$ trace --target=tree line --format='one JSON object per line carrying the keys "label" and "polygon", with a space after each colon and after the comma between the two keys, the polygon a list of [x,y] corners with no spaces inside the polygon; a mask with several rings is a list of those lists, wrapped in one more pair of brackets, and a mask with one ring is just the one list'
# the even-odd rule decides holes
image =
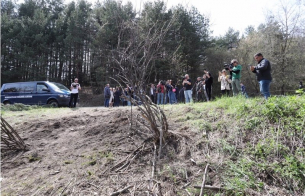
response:
{"label": "tree line", "polygon": [[[94,93],[100,93],[104,85],[108,83],[115,85],[117,81],[113,80],[120,74],[120,66],[125,63],[136,66],[149,51],[154,51],[154,55],[145,66],[149,66],[145,79],[147,83],[156,83],[160,80],[172,79],[180,84],[184,74],[188,73],[194,81],[198,76],[202,76],[204,68],[209,70],[214,76],[214,92],[220,91],[220,86],[217,82],[218,71],[223,70],[223,64],[236,57],[243,66],[242,80],[249,91],[258,93],[258,86],[255,80],[255,76],[247,69],[248,64],[254,64],[253,55],[258,52],[262,52],[267,59],[271,61],[273,69],[273,83],[270,88],[277,94],[284,94],[294,89],[299,81],[304,80],[305,76],[303,69],[305,61],[304,16],[302,0],[297,4],[284,4],[278,9],[283,11],[281,18],[271,14],[266,17],[266,23],[259,25],[257,29],[250,25],[242,35],[230,27],[224,36],[213,37],[209,19],[194,7],[186,8],[181,5],[170,8],[166,8],[166,3],[162,1],[145,2],[141,11],[136,11],[131,2],[124,4],[118,1],[106,0],[92,4],[83,0],[66,4],[61,0],[27,0],[19,4],[11,0],[2,0],[1,7],[1,83],[22,81],[45,80],[59,82],[69,86],[76,76],[82,85],[92,87]],[[135,51],[138,40],[152,39],[148,44],[150,50],[146,50],[146,45],[133,57],[133,61],[126,58],[132,56],[131,51]],[[157,50],[153,50],[155,42],[153,37],[146,36],[153,32],[154,37],[159,29],[162,37],[162,44],[157,46]],[[131,35],[135,35],[141,39],[135,40]],[[166,27],[166,32],[161,32]]]}

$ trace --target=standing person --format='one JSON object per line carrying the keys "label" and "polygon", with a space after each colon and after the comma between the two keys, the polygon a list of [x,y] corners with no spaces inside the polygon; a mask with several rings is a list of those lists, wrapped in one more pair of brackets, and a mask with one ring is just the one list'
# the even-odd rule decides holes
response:
{"label": "standing person", "polygon": [[178,103],[178,100],[177,102],[178,98],[179,90],[177,86],[175,85],[173,85],[173,90],[172,90],[174,94],[174,103]]}
{"label": "standing person", "polygon": [[76,107],[76,103],[78,99],[78,93],[80,89],[81,91],[81,87],[79,83],[78,82],[78,78],[75,78],[73,83],[72,83],[70,88],[71,92],[69,104],[69,107],[74,108],[72,107]]}
{"label": "standing person", "polygon": [[241,87],[241,91],[243,95],[247,98],[248,98],[248,96],[246,90],[246,89],[243,83],[240,83]]}
{"label": "standing person", "polygon": [[204,71],[205,75],[204,73],[205,77],[204,75],[205,81],[205,87],[207,95],[209,100],[207,101],[210,101],[212,96],[211,93],[212,95],[212,90],[213,78],[210,72],[209,72],[205,69]]}
{"label": "standing person", "polygon": [[209,99],[206,89],[205,81],[206,79],[206,75],[203,75],[203,81],[202,79],[203,89],[203,93],[205,96],[207,103],[209,100]]}
{"label": "standing person", "polygon": [[236,59],[232,59],[231,62],[232,65],[233,63],[233,69],[230,69],[229,67],[230,72],[232,72],[232,86],[233,96],[235,96],[239,94],[240,91],[241,93],[241,89],[240,82],[242,66],[240,65]]}
{"label": "standing person", "polygon": [[178,95],[179,103],[185,103],[184,89],[184,87],[183,87],[179,90]]}
{"label": "standing person", "polygon": [[127,105],[130,106],[131,106],[131,100],[133,97],[133,91],[132,87],[129,86],[129,84],[127,84],[127,95],[128,93],[127,98]]}
{"label": "standing person", "polygon": [[163,86],[162,81],[160,81],[157,86],[157,92],[156,90],[157,96],[157,104],[160,105],[158,104],[163,104],[164,98],[164,84]]}
{"label": "standing person", "polygon": [[110,84],[106,84],[106,85],[104,89],[104,99],[105,99],[104,103],[104,107],[109,107],[109,100],[111,96],[109,85]]}
{"label": "standing person", "polygon": [[184,88],[184,90],[185,102],[188,103],[193,102],[192,95],[192,83],[191,79],[190,79],[188,74],[186,74],[183,80],[182,84]]}
{"label": "standing person", "polygon": [[204,90],[203,86],[203,82],[201,77],[197,77],[196,86],[196,98],[197,102],[199,102],[203,101],[203,88]]}
{"label": "standing person", "polygon": [[231,81],[229,74],[228,76],[225,69],[223,69],[222,72],[219,72],[218,82],[221,82],[221,89],[222,95],[226,95],[229,96],[230,89],[230,85]]}
{"label": "standing person", "polygon": [[167,85],[166,83],[166,87],[168,94],[169,102],[170,104],[174,104],[176,100],[175,99],[175,93],[173,92],[174,88],[172,84],[172,80],[168,80]]}
{"label": "standing person", "polygon": [[123,104],[121,105],[126,106],[129,104],[127,103],[128,89],[126,88],[124,88],[122,96],[121,96]]}
{"label": "standing person", "polygon": [[168,84],[168,79],[164,84],[163,80],[162,83],[164,86],[164,97],[163,95],[164,99],[164,104],[167,104],[167,98],[168,100],[167,91],[166,85]]}
{"label": "standing person", "polygon": [[269,96],[270,98],[270,84],[272,81],[271,70],[271,66],[270,62],[266,59],[265,59],[261,53],[258,53],[254,55],[254,57],[258,64],[255,66],[250,66],[250,70],[257,75],[256,76],[256,77],[260,87],[260,92],[267,100]]}
{"label": "standing person", "polygon": [[150,98],[153,103],[155,103],[155,101],[156,97],[155,99],[156,93],[156,89],[154,84],[151,84],[150,89]]}
{"label": "standing person", "polygon": [[304,89],[303,84],[301,80],[299,83],[299,89],[303,89],[303,87]]}
{"label": "standing person", "polygon": [[117,87],[115,92],[114,93],[114,107],[119,107],[121,100],[122,91],[121,90],[119,87]]}
{"label": "standing person", "polygon": [[110,95],[111,93],[109,103],[109,107],[113,107],[114,99],[114,88],[110,88]]}

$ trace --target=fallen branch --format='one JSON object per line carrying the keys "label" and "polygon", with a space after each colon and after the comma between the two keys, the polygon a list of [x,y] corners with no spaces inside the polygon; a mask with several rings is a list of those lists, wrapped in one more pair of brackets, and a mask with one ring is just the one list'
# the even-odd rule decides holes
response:
{"label": "fallen branch", "polygon": [[207,171],[209,164],[207,164],[205,170],[203,177],[203,181],[202,182],[200,194],[199,196],[202,196],[203,195],[203,191],[205,186],[205,182]]}
{"label": "fallen branch", "polygon": [[190,182],[187,183],[181,187],[181,189],[185,189],[187,187],[192,183]]}
{"label": "fallen branch", "polygon": [[[226,189],[221,187],[217,187],[208,185],[205,185],[204,188],[216,191],[224,191],[228,189]],[[203,187],[201,186],[196,185],[192,187],[196,188],[194,189],[200,189]]]}
{"label": "fallen branch", "polygon": [[[133,154],[134,156],[134,153],[136,157],[138,151],[139,150],[142,148],[143,149],[145,145],[145,142],[149,139],[146,139],[139,147],[127,156],[121,161],[113,166],[112,168],[106,170],[101,174],[105,174],[108,171],[112,171],[117,168],[120,167],[119,170],[124,168],[124,167],[128,166],[129,162],[129,160]],[[126,163],[123,162],[127,161],[126,162]],[[135,153],[136,153],[137,153],[136,155]],[[117,169],[116,171],[118,171]]]}
{"label": "fallen branch", "polygon": [[118,191],[112,193],[110,196],[115,196],[119,195],[124,192],[128,190],[129,189],[135,185],[131,185],[129,186],[124,188]]}
{"label": "fallen branch", "polygon": [[1,116],[1,122],[0,126],[1,130],[1,150],[2,152],[12,150],[21,150],[25,151],[29,149],[27,147],[26,145],[19,135],[16,130],[14,130]]}

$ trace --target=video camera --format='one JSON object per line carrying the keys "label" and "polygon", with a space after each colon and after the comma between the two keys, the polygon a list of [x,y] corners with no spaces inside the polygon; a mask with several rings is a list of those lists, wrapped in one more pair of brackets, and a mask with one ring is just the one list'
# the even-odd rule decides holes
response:
{"label": "video camera", "polygon": [[229,64],[225,63],[224,66],[224,67],[226,70],[233,69],[234,66],[233,63]]}

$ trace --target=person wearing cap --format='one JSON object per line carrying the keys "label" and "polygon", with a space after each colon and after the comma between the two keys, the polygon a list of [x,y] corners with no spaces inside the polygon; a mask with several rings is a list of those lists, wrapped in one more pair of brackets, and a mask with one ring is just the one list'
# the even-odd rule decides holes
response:
{"label": "person wearing cap", "polygon": [[232,82],[229,75],[227,75],[227,73],[225,69],[224,69],[220,72],[219,73],[218,82],[221,82],[221,89],[222,95],[226,95],[229,96],[230,90],[230,83]]}
{"label": "person wearing cap", "polygon": [[238,95],[241,91],[241,87],[240,82],[242,66],[239,64],[238,63],[237,59],[232,59],[231,62],[232,66],[233,64],[233,69],[229,68],[229,71],[232,72],[232,84],[231,82],[232,86],[233,96],[234,96]]}
{"label": "person wearing cap", "polygon": [[267,100],[269,96],[270,98],[270,84],[272,81],[271,70],[271,66],[270,62],[266,59],[265,59],[261,53],[258,53],[254,55],[255,61],[257,61],[258,64],[255,66],[250,66],[250,70],[257,75],[256,76],[256,77],[260,87],[260,92]]}

